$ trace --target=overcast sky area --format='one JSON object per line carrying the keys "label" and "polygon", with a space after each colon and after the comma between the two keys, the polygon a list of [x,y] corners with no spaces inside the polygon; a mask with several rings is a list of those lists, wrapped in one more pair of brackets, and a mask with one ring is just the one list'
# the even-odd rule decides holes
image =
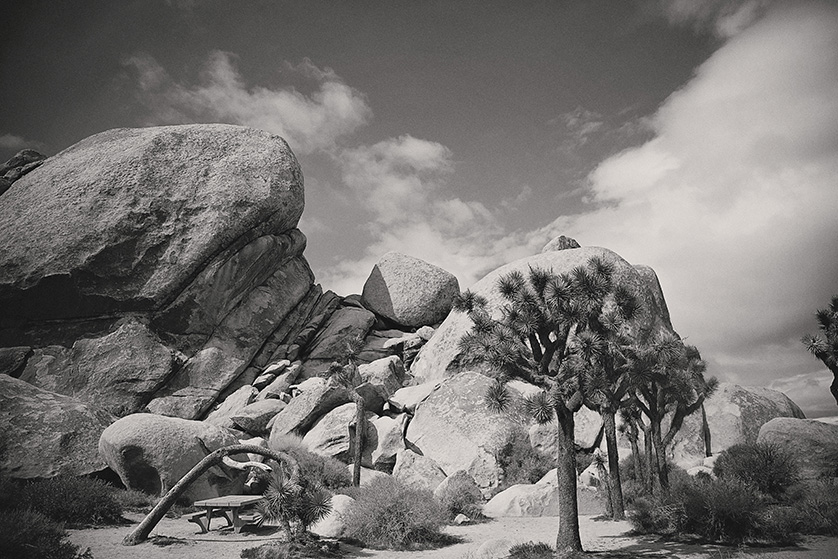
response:
{"label": "overcast sky area", "polygon": [[838,292],[838,1],[682,0],[496,2],[492,0],[447,2],[87,1],[17,2],[4,8],[6,25],[0,41],[0,162],[27,146],[51,155],[86,137],[111,128],[199,122],[224,122],[261,128],[285,137],[300,160],[305,175],[306,207],[300,227],[309,240],[306,255],[320,284],[342,295],[359,292],[374,263],[387,251],[398,250],[452,271],[464,289],[497,266],[537,252],[555,235],[573,236],[580,244],[609,247],[631,263],[652,265],[659,276],[676,330],[700,351],[719,380],[782,389],[812,417],[838,414],[828,389],[831,373],[800,344],[802,334],[818,332],[813,313]]}

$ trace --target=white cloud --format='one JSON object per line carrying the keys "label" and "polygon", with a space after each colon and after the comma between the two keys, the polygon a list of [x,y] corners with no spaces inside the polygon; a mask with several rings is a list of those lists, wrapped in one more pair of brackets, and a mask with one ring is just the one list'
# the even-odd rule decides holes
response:
{"label": "white cloud", "polygon": [[276,88],[248,87],[233,63],[233,55],[217,51],[210,55],[201,75],[200,84],[177,83],[151,56],[141,54],[130,58],[124,63],[135,71],[140,99],[150,110],[149,124],[163,124],[210,121],[219,121],[259,128],[283,136],[297,153],[309,153],[316,150],[332,150],[338,140],[349,135],[368,122],[371,112],[362,93],[347,85],[330,69],[320,69],[307,60],[298,66],[285,67],[316,82],[317,89],[308,96],[291,87]]}
{"label": "white cloud", "polygon": [[463,200],[449,193],[445,180],[452,169],[451,152],[440,144],[406,135],[380,142],[374,145],[344,150],[339,157],[344,182],[371,215],[368,225],[373,240],[361,258],[346,258],[321,274],[325,285],[339,293],[355,293],[360,291],[369,272],[380,256],[391,250],[402,252],[439,266],[455,274],[463,287],[470,285],[485,272],[501,264],[533,252],[522,232],[507,235],[499,223],[497,215],[479,202]]}
{"label": "white cloud", "polygon": [[724,369],[714,374],[738,376],[757,384],[800,371],[788,370],[808,358],[798,340],[811,322],[811,315],[837,289],[838,263],[834,257],[838,246],[838,98],[838,12],[833,7],[776,7],[761,21],[732,38],[703,64],[689,83],[665,102],[654,117],[655,139],[606,160],[590,175],[591,198],[599,208],[580,216],[559,218],[537,236],[566,233],[583,243],[608,246],[633,262],[652,264],[660,275],[676,328]]}

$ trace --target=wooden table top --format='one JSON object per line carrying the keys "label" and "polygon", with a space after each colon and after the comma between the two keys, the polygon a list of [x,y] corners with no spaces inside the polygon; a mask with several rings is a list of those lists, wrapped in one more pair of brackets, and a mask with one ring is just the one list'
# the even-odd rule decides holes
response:
{"label": "wooden table top", "polygon": [[260,495],[226,495],[228,496],[223,496],[194,502],[194,506],[199,507],[240,507],[257,503],[264,498]]}

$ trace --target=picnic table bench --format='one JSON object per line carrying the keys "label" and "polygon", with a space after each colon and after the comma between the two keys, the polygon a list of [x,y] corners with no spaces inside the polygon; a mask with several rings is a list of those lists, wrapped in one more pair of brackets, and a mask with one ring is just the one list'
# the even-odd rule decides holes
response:
{"label": "picnic table bench", "polygon": [[202,533],[207,533],[210,529],[210,523],[213,516],[226,518],[228,526],[233,526],[235,533],[239,533],[244,525],[256,523],[258,516],[244,516],[240,514],[240,508],[255,504],[264,499],[261,495],[229,495],[194,502],[194,506],[205,510],[188,515],[188,520],[199,525]]}

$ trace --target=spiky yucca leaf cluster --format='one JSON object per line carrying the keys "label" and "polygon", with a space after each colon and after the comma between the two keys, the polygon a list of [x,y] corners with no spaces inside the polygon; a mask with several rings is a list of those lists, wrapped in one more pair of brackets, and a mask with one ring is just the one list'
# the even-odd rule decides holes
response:
{"label": "spiky yucca leaf cluster", "polygon": [[276,523],[286,521],[291,524],[295,534],[302,534],[312,525],[326,516],[331,512],[331,493],[321,485],[303,480],[299,483],[295,483],[280,468],[271,473],[268,486],[263,495],[264,499],[256,506],[260,516],[259,525],[265,522]]}
{"label": "spiky yucca leaf cluster", "polygon": [[834,376],[830,389],[838,404],[838,295],[832,297],[830,304],[827,308],[817,310],[816,317],[822,336],[808,335],[803,337],[802,341],[806,347],[813,355],[824,363]]}

